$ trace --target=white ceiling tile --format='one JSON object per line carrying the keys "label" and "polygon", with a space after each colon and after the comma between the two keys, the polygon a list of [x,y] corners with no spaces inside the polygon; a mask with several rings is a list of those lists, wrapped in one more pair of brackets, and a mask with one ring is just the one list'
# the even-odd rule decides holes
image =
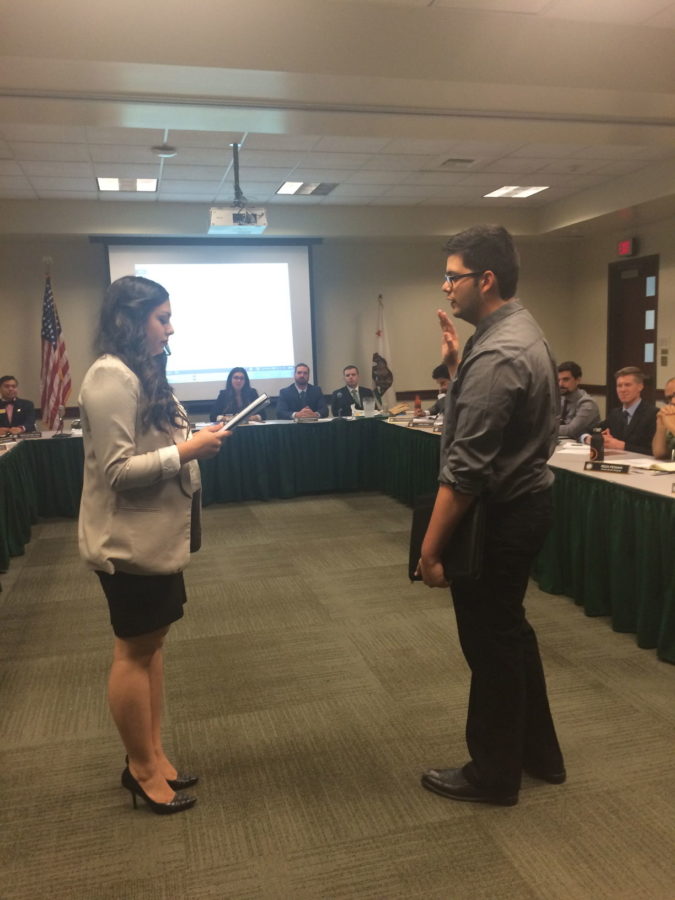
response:
{"label": "white ceiling tile", "polygon": [[298,166],[303,168],[324,169],[358,169],[365,165],[370,159],[377,159],[366,154],[352,153],[332,153],[313,152],[303,154],[298,161]]}
{"label": "white ceiling tile", "polygon": [[49,177],[39,176],[30,177],[30,182],[36,191],[48,190],[55,191],[61,190],[66,191],[91,191],[96,189],[96,183],[93,176],[85,178]]}
{"label": "white ceiling tile", "polygon": [[81,126],[56,125],[40,124],[5,124],[0,127],[0,134],[6,140],[12,142],[66,143],[87,143],[86,127]]}
{"label": "white ceiling tile", "polygon": [[140,146],[105,144],[90,144],[89,151],[92,160],[96,163],[118,163],[159,164],[158,158],[145,146]]}
{"label": "white ceiling tile", "polygon": [[381,152],[404,155],[454,155],[454,144],[457,142],[451,139],[444,140],[440,140],[405,138],[396,138],[389,141]]}
{"label": "white ceiling tile", "polygon": [[20,176],[24,174],[23,170],[15,160],[4,160],[0,159],[0,176],[7,176],[11,175]]}
{"label": "white ceiling tile", "polygon": [[320,138],[319,136],[285,135],[261,134],[249,134],[246,139],[244,149],[247,153],[250,150],[264,150],[305,152],[312,149]]}
{"label": "white ceiling tile", "polygon": [[327,136],[319,139],[313,149],[314,152],[359,153],[377,153],[389,142],[389,138],[361,137],[347,137]]}
{"label": "white ceiling tile", "polygon": [[[289,177],[285,177],[284,180],[301,181],[309,183],[322,182],[341,183],[349,181],[358,182],[356,175],[360,174],[357,170],[343,169],[315,169],[298,166]],[[378,183],[376,182],[367,182],[370,183]]]}
{"label": "white ceiling tile", "polygon": [[192,193],[196,195],[206,196],[207,195],[211,196],[219,187],[220,182],[216,180],[210,181],[199,181],[189,180],[185,181],[175,180],[163,180],[160,185],[160,189],[169,191],[176,194]]}
{"label": "white ceiling tile", "polygon": [[123,164],[119,163],[95,163],[94,168],[94,177],[136,178],[152,178],[159,177],[159,164],[144,165],[136,163]]}
{"label": "white ceiling tile", "polygon": [[543,168],[551,162],[547,159],[540,159],[524,157],[507,156],[487,164],[481,167],[481,171],[498,173],[522,173],[533,172]]}
{"label": "white ceiling tile", "polygon": [[[250,181],[280,181],[289,180],[287,175],[292,171],[292,167],[278,168],[265,168],[267,167],[252,168],[242,167],[240,170],[240,181],[243,186]],[[227,177],[228,181],[233,182],[233,171],[231,168]]]}
{"label": "white ceiling tile", "polygon": [[363,167],[367,170],[396,171],[402,172],[411,171],[420,171],[436,163],[436,157],[420,155],[405,155],[383,154],[371,157]]}
{"label": "white ceiling tile", "polygon": [[154,192],[112,192],[99,192],[98,199],[102,201],[126,201],[134,203],[137,202],[154,202],[158,199],[158,195]]}
{"label": "white ceiling tile", "polygon": [[297,152],[287,151],[278,151],[252,150],[245,147],[239,154],[240,165],[249,168],[257,168],[261,167],[274,168],[289,168],[295,166],[303,157],[299,156]]}
{"label": "white ceiling tile", "polygon": [[[168,144],[176,147],[180,151],[184,147],[193,147],[225,149],[231,154],[231,143],[241,144],[245,134],[238,132],[222,132],[190,131],[170,130],[167,139]],[[248,147],[248,140],[245,145]]]}
{"label": "white ceiling tile", "polygon": [[509,156],[518,157],[541,158],[567,158],[577,151],[581,151],[585,149],[585,145],[575,144],[561,144],[531,143],[533,144],[524,145],[513,151]]}
{"label": "white ceiling tile", "polygon": [[420,199],[432,195],[434,191],[433,187],[416,185],[404,185],[402,184],[386,189],[386,197],[396,197],[400,199],[404,199],[408,198],[415,199]]}
{"label": "white ceiling tile", "polygon": [[427,185],[436,187],[443,186],[449,186],[459,184],[466,173],[439,171],[434,172],[416,172],[409,174],[405,174],[402,178],[402,183],[417,185]]}
{"label": "white ceiling tile", "polygon": [[101,127],[87,126],[86,131],[86,140],[92,144],[114,144],[144,147],[148,149],[154,145],[163,143],[164,129],[149,129],[114,127]]}
{"label": "white ceiling tile", "polygon": [[270,196],[268,203],[276,205],[296,205],[300,206],[307,205],[317,205],[323,202],[325,198],[324,196],[315,196],[309,195],[303,196],[287,195],[283,196],[279,195]]}
{"label": "white ceiling tile", "polygon": [[168,160],[164,162],[162,180],[170,179],[189,180],[218,180],[222,179],[228,168],[224,166],[192,166],[176,164],[173,160]]}
{"label": "white ceiling tile", "polygon": [[31,176],[38,176],[88,178],[93,179],[94,168],[91,162],[74,162],[52,161],[48,162],[40,161],[27,161],[20,164],[21,168],[26,175]]}
{"label": "white ceiling tile", "polygon": [[382,195],[389,188],[385,185],[378,185],[368,184],[368,185],[344,183],[337,186],[328,196],[333,196],[357,198],[364,196],[374,197]]}
{"label": "white ceiling tile", "polygon": [[205,148],[184,146],[180,148],[177,156],[173,158],[176,164],[183,165],[193,165],[220,166],[224,169],[232,163],[232,153],[231,148],[227,147],[219,148]]}
{"label": "white ceiling tile", "polygon": [[421,201],[409,198],[405,200],[395,197],[385,197],[375,198],[368,203],[369,206],[378,206],[401,207],[409,208],[423,205]]}
{"label": "white ceiling tile", "polygon": [[330,179],[326,178],[325,180],[343,180],[349,183],[365,185],[371,184],[376,185],[380,184],[389,185],[394,185],[399,183],[401,179],[401,172],[389,171],[363,170],[349,173],[346,179]]}
{"label": "white ceiling tile", "polygon": [[0,198],[5,199],[36,199],[36,193],[31,189],[23,189],[3,188],[0,182]]}
{"label": "white ceiling tile", "polygon": [[615,24],[639,24],[662,10],[664,6],[664,0],[618,0],[554,0],[539,14],[543,16],[576,21],[597,22],[603,22]]}
{"label": "white ceiling tile", "polygon": [[520,143],[490,141],[456,141],[452,148],[451,156],[455,157],[468,158],[478,157],[493,160],[513,153],[521,147]]}
{"label": "white ceiling tile", "polygon": [[548,163],[538,170],[540,174],[570,174],[574,175],[594,172],[600,168],[603,164],[601,160],[578,159],[572,158],[567,160],[556,160]]}
{"label": "white ceiling tile", "polygon": [[31,183],[25,176],[19,175],[0,175],[0,190],[8,189],[9,190],[31,190]]}
{"label": "white ceiling tile", "polygon": [[60,200],[65,199],[86,200],[97,200],[99,195],[97,190],[84,191],[50,190],[40,189],[37,193],[40,199],[49,199]]}
{"label": "white ceiling tile", "polygon": [[595,174],[599,175],[616,176],[624,175],[633,173],[642,169],[649,165],[649,162],[644,160],[617,160],[610,162],[604,162],[596,169]]}
{"label": "white ceiling tile", "polygon": [[462,176],[459,184],[463,186],[471,186],[483,189],[486,191],[497,189],[507,183],[509,184],[514,183],[511,181],[505,182],[502,176],[498,173],[473,173]]}
{"label": "white ceiling tile", "polygon": [[81,144],[22,142],[12,142],[12,148],[16,159],[20,161],[26,160],[45,161],[53,160],[66,161],[90,161],[89,150],[86,144]]}
{"label": "white ceiling tile", "polygon": [[649,159],[650,149],[642,146],[627,145],[619,144],[604,144],[598,145],[586,146],[578,151],[574,151],[569,154],[570,158],[574,158],[578,157],[591,160],[636,159],[645,158],[645,153]]}

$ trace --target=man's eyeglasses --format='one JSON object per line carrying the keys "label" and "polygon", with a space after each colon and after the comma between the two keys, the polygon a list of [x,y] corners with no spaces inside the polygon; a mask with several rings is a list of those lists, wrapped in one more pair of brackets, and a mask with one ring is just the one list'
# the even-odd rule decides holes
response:
{"label": "man's eyeglasses", "polygon": [[664,395],[664,399],[666,404],[671,405],[675,405],[675,394],[670,394],[672,395]]}
{"label": "man's eyeglasses", "polygon": [[478,277],[484,273],[481,272],[468,272],[470,273],[453,274],[449,273],[445,273],[445,280],[449,286],[453,286],[460,280],[469,277]]}

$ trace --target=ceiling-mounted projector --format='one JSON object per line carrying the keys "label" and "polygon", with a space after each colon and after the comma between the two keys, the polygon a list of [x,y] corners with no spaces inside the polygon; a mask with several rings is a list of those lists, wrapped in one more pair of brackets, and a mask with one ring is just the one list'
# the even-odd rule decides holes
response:
{"label": "ceiling-mounted projector", "polygon": [[267,226],[266,211],[262,208],[249,207],[247,199],[244,195],[239,183],[239,143],[231,144],[233,156],[234,194],[232,204],[228,207],[212,207],[210,211],[210,221],[209,234],[252,235],[261,234]]}
{"label": "ceiling-mounted projector", "polygon": [[261,234],[267,226],[266,210],[262,208],[234,207],[212,207],[210,211],[210,221],[209,234],[252,235]]}

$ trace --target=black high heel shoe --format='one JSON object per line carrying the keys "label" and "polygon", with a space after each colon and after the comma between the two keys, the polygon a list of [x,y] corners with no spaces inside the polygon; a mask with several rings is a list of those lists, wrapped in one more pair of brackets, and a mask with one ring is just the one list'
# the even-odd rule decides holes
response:
{"label": "black high heel shoe", "polygon": [[[199,777],[194,775],[177,773],[177,777],[174,779],[166,779],[169,786],[176,791],[184,790],[197,784],[199,780]],[[128,767],[129,758],[128,760],[128,754],[125,758],[125,763]]]}
{"label": "black high heel shoe", "polygon": [[183,811],[192,807],[196,802],[197,798],[192,796],[177,793],[173,800],[165,803],[155,801],[147,795],[136,779],[133,776],[127,766],[122,772],[121,781],[122,786],[131,793],[134,809],[137,809],[137,797],[141,797],[155,814],[167,815]]}

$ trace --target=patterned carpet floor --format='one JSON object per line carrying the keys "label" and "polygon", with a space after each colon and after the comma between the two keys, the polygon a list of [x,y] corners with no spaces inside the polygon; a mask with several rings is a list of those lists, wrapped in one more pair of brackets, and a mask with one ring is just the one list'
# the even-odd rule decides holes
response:
{"label": "patterned carpet floor", "polygon": [[633,637],[614,633],[605,619],[588,619],[568,598],[545,595],[531,584],[527,612],[538,633],[569,778],[564,786],[550,786],[525,777],[519,805],[511,809],[454,803],[421,790],[418,775],[428,766],[465,762],[464,725],[468,680],[447,592],[410,584],[406,577],[408,509],[385,495],[358,494],[212,507],[205,510],[205,544],[186,572],[189,599],[184,619],[174,625],[166,646],[167,698],[166,743],[178,765],[201,774],[196,808],[184,814],[160,819],[144,807],[134,811],[119,783],[124,754],[106,708],[105,685],[112,641],[99,582],[79,563],[75,521],[48,521],[37,526],[25,556],[13,561],[0,595],[0,760],[0,900],[174,900],[200,898],[219,900],[376,900],[480,900],[674,900],[675,883],[675,669],[635,645]]}

